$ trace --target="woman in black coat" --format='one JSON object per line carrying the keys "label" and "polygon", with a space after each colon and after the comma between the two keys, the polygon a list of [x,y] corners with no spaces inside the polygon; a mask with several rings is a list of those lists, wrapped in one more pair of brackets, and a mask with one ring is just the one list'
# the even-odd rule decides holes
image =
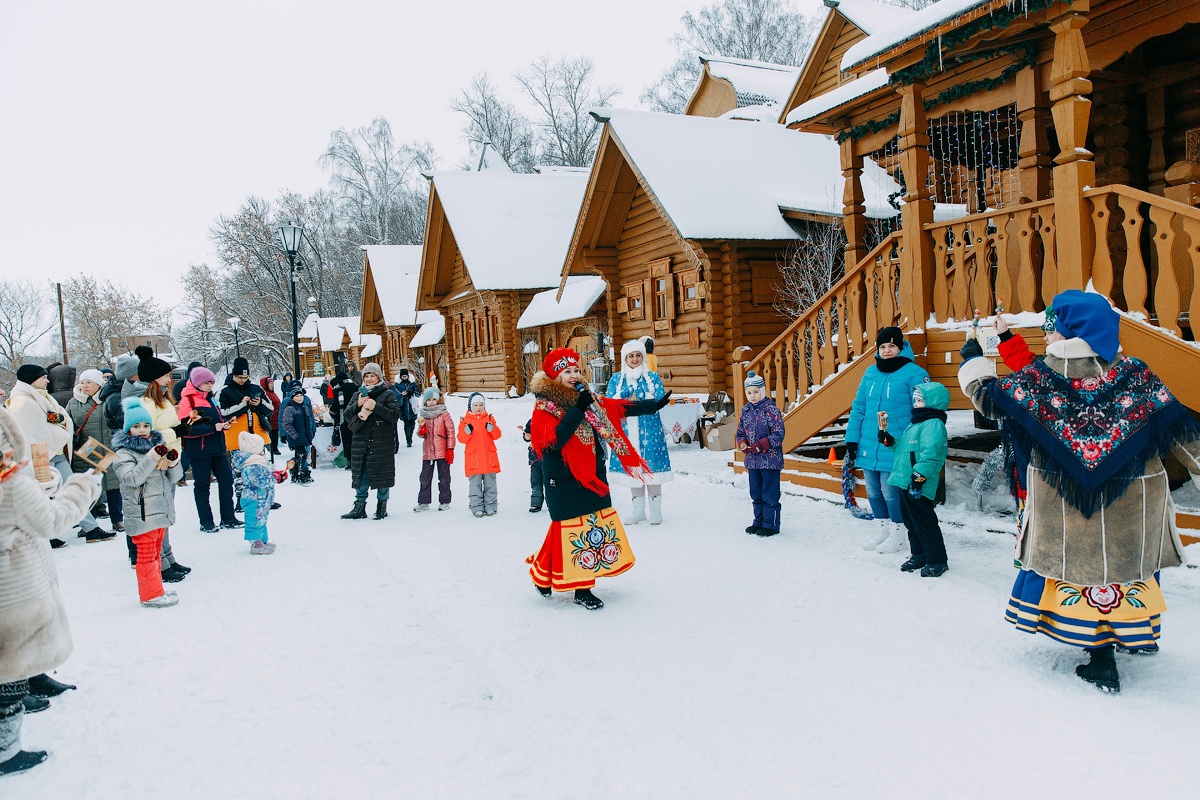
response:
{"label": "woman in black coat", "polygon": [[374,519],[378,520],[387,517],[386,507],[390,489],[395,483],[395,454],[397,442],[396,423],[400,416],[400,408],[394,392],[383,379],[382,371],[378,364],[369,363],[363,368],[364,384],[343,413],[342,423],[352,433],[349,458],[352,475],[352,485],[356,490],[356,498],[353,509],[341,518],[348,519],[366,518],[366,504],[370,487],[377,489],[377,504]]}

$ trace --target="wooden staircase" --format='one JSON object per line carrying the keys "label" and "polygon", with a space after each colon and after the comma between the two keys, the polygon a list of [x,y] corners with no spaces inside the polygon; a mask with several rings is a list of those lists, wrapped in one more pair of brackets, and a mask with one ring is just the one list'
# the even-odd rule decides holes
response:
{"label": "wooden staircase", "polygon": [[[1077,287],[1069,277],[1081,273],[1123,312],[1121,338],[1125,354],[1143,358],[1187,407],[1200,413],[1200,349],[1194,341],[1191,318],[1200,318],[1200,209],[1124,186],[1105,186],[1080,192],[1086,230],[1078,253],[1062,252],[1055,221],[1056,202],[1044,200],[921,226],[922,249],[933,251],[933,281],[922,282],[909,275],[918,259],[905,257],[907,229],[891,234],[849,270],[834,287],[752,360],[734,364],[734,384],[740,388],[749,369],[764,377],[767,391],[785,415],[785,478],[807,486],[840,492],[840,465],[829,465],[817,450],[827,450],[873,356],[872,338],[878,329],[891,324],[916,329],[905,294],[929,285],[928,304],[936,320],[969,319],[974,308],[993,309],[999,296],[1007,312],[1040,311],[1059,290]],[[934,377],[958,389],[947,367],[957,363],[957,353]],[[1179,514],[1180,528],[1200,528],[1200,516]],[[1084,270],[1064,269],[1064,258],[1083,258]],[[925,336],[912,335],[914,350],[925,350]],[[735,454],[733,468],[741,470],[741,454]],[[740,414],[742,395],[736,391],[737,410]]]}

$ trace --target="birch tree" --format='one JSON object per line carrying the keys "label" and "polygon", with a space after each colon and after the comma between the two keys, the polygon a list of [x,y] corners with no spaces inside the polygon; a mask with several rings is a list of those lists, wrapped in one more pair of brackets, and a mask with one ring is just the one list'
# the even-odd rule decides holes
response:
{"label": "birch tree", "polygon": [[510,102],[501,98],[492,79],[484,72],[475,76],[468,87],[464,88],[450,103],[450,109],[467,117],[467,122],[462,131],[462,136],[469,144],[472,156],[476,158],[483,145],[491,144],[514,172],[531,173],[536,165],[533,126],[529,119]]}
{"label": "birch tree", "polygon": [[544,55],[515,76],[538,111],[533,120],[539,164],[587,168],[592,162],[599,142],[600,126],[589,113],[590,109],[609,105],[620,93],[615,87],[598,85],[594,81],[594,62],[588,57],[551,59]]}
{"label": "birch tree", "polygon": [[56,326],[55,316],[47,289],[32,281],[0,280],[0,382],[9,387],[15,379],[15,370],[28,359],[39,343],[44,343]]}
{"label": "birch tree", "polygon": [[146,335],[170,333],[171,317],[149,297],[121,283],[81,274],[67,280],[63,285],[63,293],[68,343],[72,363],[89,368],[110,363],[114,355],[131,351]]}

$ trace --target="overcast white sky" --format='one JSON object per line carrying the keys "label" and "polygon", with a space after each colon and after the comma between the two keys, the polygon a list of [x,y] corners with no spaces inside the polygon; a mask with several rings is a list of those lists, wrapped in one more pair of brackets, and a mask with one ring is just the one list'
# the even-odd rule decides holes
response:
{"label": "overcast white sky", "polygon": [[[313,0],[211,0],[191,4],[80,0],[10,1],[0,5],[0,277],[62,277],[81,271],[119,279],[172,306],[182,298],[177,277],[190,262],[212,261],[205,233],[215,216],[235,211],[247,194],[274,196],[283,188],[309,193],[327,180],[316,162],[334,128],[365,126],[377,114],[387,117],[398,140],[430,139],[446,167],[454,168],[467,149],[459,137],[462,119],[448,109],[448,101],[479,71],[488,71],[516,99],[518,88],[509,76],[538,55],[588,55],[595,59],[599,81],[622,88],[621,105],[635,105],[641,92],[674,58],[670,38],[683,12],[705,7],[705,0],[601,0],[591,3],[557,0],[457,1]],[[798,0],[807,12],[819,5],[818,0]]]}

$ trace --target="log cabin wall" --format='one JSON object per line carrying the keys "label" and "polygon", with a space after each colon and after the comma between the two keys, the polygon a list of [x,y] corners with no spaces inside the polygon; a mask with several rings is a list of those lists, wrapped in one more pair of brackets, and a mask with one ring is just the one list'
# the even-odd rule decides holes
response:
{"label": "log cabin wall", "polygon": [[501,338],[502,299],[492,292],[473,293],[443,309],[446,325],[446,335],[450,362],[448,391],[463,392],[476,391],[503,392],[507,390],[505,367],[505,356]]}

